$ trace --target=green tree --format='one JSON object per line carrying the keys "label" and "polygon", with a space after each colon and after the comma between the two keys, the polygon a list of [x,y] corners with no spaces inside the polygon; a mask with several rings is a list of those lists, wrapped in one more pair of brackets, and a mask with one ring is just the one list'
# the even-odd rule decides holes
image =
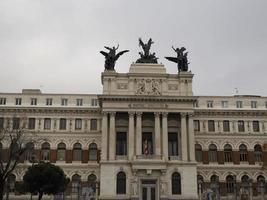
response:
{"label": "green tree", "polygon": [[38,193],[38,200],[41,200],[43,195],[46,194],[55,194],[59,192],[63,192],[66,188],[68,183],[69,183],[69,179],[66,176],[61,168],[50,163],[41,162],[37,164],[30,167],[29,167],[24,176],[23,179],[25,186],[26,191],[32,193]]}

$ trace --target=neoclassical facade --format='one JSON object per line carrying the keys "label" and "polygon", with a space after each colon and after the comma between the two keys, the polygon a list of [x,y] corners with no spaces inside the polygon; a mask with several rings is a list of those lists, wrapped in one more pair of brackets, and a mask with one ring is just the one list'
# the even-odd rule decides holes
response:
{"label": "neoclassical facade", "polygon": [[[95,199],[112,200],[123,199],[146,200],[161,200],[178,199],[191,200],[212,198],[219,199],[267,199],[267,190],[266,185],[267,175],[263,164],[267,157],[267,98],[256,96],[194,96],[192,89],[193,73],[181,71],[177,74],[168,74],[164,65],[160,64],[146,64],[136,63],[131,65],[128,73],[119,73],[115,71],[104,71],[101,76],[103,88],[103,93],[98,95],[76,94],[44,94],[39,90],[23,90],[20,94],[6,93],[0,93],[0,128],[25,128],[25,132],[37,135],[42,141],[32,145],[34,150],[34,157],[36,162],[40,160],[48,161],[60,166],[71,180],[70,187],[66,192],[66,198],[75,199],[78,193],[85,198],[87,190],[92,189]],[[32,165],[29,161],[32,156],[29,152],[14,173],[11,180],[21,181],[27,166]],[[3,141],[0,146],[3,155],[7,153],[8,142]],[[20,195],[14,195],[15,199]]]}

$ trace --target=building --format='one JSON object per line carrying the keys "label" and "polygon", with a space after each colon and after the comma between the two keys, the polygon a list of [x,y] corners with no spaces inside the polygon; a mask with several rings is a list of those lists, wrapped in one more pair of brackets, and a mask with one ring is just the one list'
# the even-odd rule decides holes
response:
{"label": "building", "polygon": [[[86,192],[86,188],[94,187],[96,199],[119,199],[152,200],[182,199],[192,200],[204,198],[229,199],[267,199],[267,174],[263,167],[263,162],[267,157],[267,97],[253,96],[194,96],[192,89],[193,74],[189,72],[180,72],[176,74],[168,74],[163,64],[135,64],[131,65],[128,73],[120,73],[108,70],[103,72],[101,77],[103,88],[103,93],[98,95],[76,94],[44,94],[39,90],[24,90],[20,93],[0,93],[0,128],[11,127],[15,129],[25,127],[27,133],[35,133],[40,137],[45,138],[43,142],[34,146],[35,159],[49,161],[62,167],[67,175],[71,180],[71,189],[66,192],[68,199],[76,199],[74,194]],[[15,171],[11,179],[15,181],[21,181],[27,165],[32,165],[29,161],[32,155],[25,154],[25,159]],[[4,154],[8,144],[3,142],[0,146]]]}

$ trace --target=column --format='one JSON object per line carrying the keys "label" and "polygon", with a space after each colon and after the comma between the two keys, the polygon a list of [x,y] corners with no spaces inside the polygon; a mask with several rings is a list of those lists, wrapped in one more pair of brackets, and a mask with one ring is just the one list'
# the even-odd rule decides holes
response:
{"label": "column", "polygon": [[187,161],[188,160],[188,156],[187,141],[187,135],[186,120],[186,113],[180,113],[181,119],[181,135],[182,151],[182,159],[183,161]]}
{"label": "column", "polygon": [[154,126],[155,130],[155,153],[156,155],[160,155],[161,153],[161,145],[160,130],[160,113],[156,112],[154,113],[155,119],[155,128]]}
{"label": "column", "polygon": [[108,128],[107,125],[108,127],[107,118],[107,112],[103,112],[102,115],[103,113],[102,120],[102,137],[101,152],[101,159],[103,160],[107,160],[107,153],[108,141],[108,137],[107,132]]}
{"label": "column", "polygon": [[115,149],[116,141],[115,124],[115,114],[117,113],[113,112],[110,112],[110,121],[109,138],[109,160],[115,160]]}
{"label": "column", "polygon": [[136,115],[136,155],[141,155],[142,153],[142,112],[137,112]]}
{"label": "column", "polygon": [[168,130],[167,117],[168,113],[162,113],[162,141],[163,155],[166,162],[168,159]]}
{"label": "column", "polygon": [[189,160],[191,161],[195,161],[195,139],[194,135],[193,122],[193,113],[189,113],[188,116],[188,137],[189,153]]}
{"label": "column", "polygon": [[129,112],[128,115],[129,113],[129,118],[128,133],[128,144],[129,148],[127,149],[129,149],[128,153],[129,151],[128,156],[129,154],[129,160],[132,160],[134,155],[134,112]]}

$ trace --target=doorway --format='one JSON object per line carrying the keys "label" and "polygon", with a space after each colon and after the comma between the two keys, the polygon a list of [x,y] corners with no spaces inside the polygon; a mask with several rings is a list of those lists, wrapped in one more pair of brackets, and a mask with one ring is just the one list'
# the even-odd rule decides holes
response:
{"label": "doorway", "polygon": [[142,185],[141,192],[142,190],[141,199],[139,200],[157,200],[156,185],[156,180],[144,180],[142,181]]}

